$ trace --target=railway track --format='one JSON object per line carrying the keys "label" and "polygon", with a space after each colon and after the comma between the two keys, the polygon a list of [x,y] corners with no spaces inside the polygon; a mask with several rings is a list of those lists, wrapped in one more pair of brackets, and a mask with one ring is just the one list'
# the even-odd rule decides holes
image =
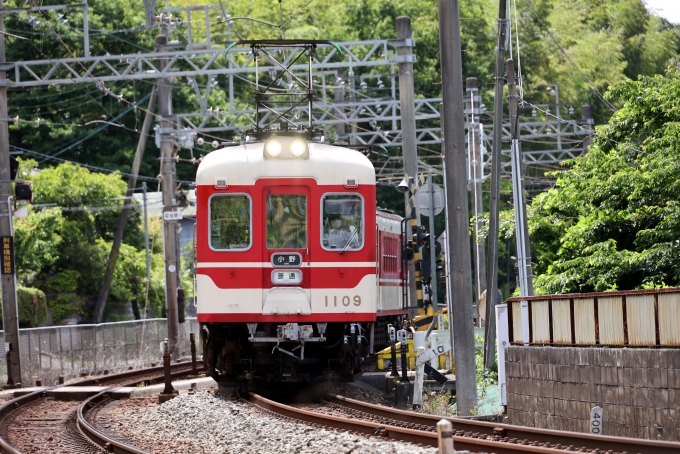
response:
{"label": "railway track", "polygon": [[[667,454],[680,452],[680,443],[665,442],[618,437],[600,436],[561,431],[539,429],[454,418],[445,418],[452,422],[455,448],[461,450],[492,452],[499,454],[533,453],[542,454],[556,454],[570,451],[613,454],[618,453]],[[247,399],[253,404],[263,409],[285,417],[327,427],[424,445],[437,446],[436,424],[442,417],[382,407],[330,394],[319,408],[312,410],[290,406],[267,399],[250,392]]]}
{"label": "railway track", "polygon": [[[100,428],[97,420],[105,406],[111,402],[110,389],[121,386],[136,386],[143,383],[150,384],[163,380],[163,366],[145,369],[128,371],[119,374],[109,375],[93,379],[83,380],[59,387],[90,386],[107,386],[106,390],[81,402],[67,401],[60,401],[47,396],[47,390],[41,390],[11,400],[0,407],[0,453],[17,454],[23,452],[39,452],[100,453],[107,452],[139,454],[143,452],[119,437],[112,431],[105,430],[106,423]],[[173,379],[183,377],[191,372],[191,363],[181,363],[170,366]]]}

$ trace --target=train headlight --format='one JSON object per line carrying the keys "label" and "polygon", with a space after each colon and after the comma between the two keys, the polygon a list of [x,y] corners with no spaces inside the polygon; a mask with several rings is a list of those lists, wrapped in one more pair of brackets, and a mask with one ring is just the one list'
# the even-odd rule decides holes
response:
{"label": "train headlight", "polygon": [[280,155],[283,149],[281,142],[275,139],[269,139],[265,144],[265,154],[270,157],[274,158]]}
{"label": "train headlight", "polygon": [[306,153],[307,149],[307,145],[305,141],[298,139],[296,139],[291,143],[290,148],[290,152],[296,157],[300,157]]}
{"label": "train headlight", "polygon": [[306,159],[310,157],[310,153],[309,146],[305,138],[297,136],[290,136],[278,135],[270,137],[264,144],[263,153],[265,158],[281,160],[288,159]]}

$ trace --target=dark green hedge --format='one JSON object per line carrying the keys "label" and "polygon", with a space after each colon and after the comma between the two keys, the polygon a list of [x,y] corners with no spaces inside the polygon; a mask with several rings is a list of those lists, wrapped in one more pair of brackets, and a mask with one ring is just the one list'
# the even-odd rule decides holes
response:
{"label": "dark green hedge", "polygon": [[[21,328],[28,328],[40,326],[46,321],[47,315],[47,306],[46,297],[43,291],[35,288],[19,287],[17,288],[19,324]],[[2,314],[0,311],[0,320],[2,320]],[[1,305],[1,297],[0,302]]]}

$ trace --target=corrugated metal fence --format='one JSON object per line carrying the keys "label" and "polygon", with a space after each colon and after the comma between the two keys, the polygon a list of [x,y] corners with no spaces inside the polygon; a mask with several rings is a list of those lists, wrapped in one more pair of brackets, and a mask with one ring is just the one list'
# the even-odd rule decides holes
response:
{"label": "corrugated metal fence", "polygon": [[650,290],[537,296],[531,297],[513,297],[508,300],[508,321],[510,342],[518,344],[601,346],[654,347],[680,347],[680,288],[668,288]]}
{"label": "corrugated metal fence", "polygon": [[[95,375],[107,369],[110,373],[121,372],[131,366],[136,368],[162,362],[158,346],[167,336],[167,319],[148,319],[92,325],[74,325],[24,329],[20,329],[20,344],[22,371],[21,383],[25,386],[33,385],[33,377],[40,377],[46,386],[57,384],[58,376],[62,375],[67,379],[79,376],[83,373]],[[201,355],[201,345],[199,341],[199,324],[195,318],[188,318],[186,323],[180,325],[180,351],[182,356],[190,354],[189,332],[196,332],[197,350]],[[6,357],[3,353],[0,357],[0,385],[7,381]],[[0,330],[0,345],[4,345],[4,332]]]}

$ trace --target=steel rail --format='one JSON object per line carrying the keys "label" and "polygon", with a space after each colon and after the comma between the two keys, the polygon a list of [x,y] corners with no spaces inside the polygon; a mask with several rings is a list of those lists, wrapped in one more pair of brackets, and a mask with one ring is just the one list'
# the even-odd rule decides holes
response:
{"label": "steel rail", "polygon": [[[85,437],[110,452],[122,454],[148,454],[147,451],[141,450],[134,446],[114,439],[102,433],[91,423],[87,419],[87,415],[97,407],[109,400],[111,389],[107,389],[94,396],[88,398],[81,403],[77,411],[77,421],[78,427]],[[191,373],[191,363],[182,363],[173,365],[174,368],[180,368],[177,366],[189,366],[189,370],[183,370],[171,373],[171,378],[177,378]],[[141,379],[136,382],[126,383],[130,387],[145,381],[155,381],[163,378],[163,373],[151,379]]]}
{"label": "steel rail", "polygon": [[[18,409],[26,406],[42,398],[46,397],[48,391],[58,388],[80,386],[104,386],[108,384],[113,384],[113,387],[122,386],[117,383],[122,383],[129,386],[134,386],[142,382],[158,381],[163,379],[163,366],[127,371],[118,374],[108,375],[94,379],[88,379],[35,391],[31,393],[10,400],[0,407],[0,421],[4,420],[13,412]],[[172,375],[173,379],[191,372],[191,362],[184,362],[172,365],[172,369],[187,369],[174,372]],[[0,437],[0,454],[22,454],[16,449],[6,440]],[[150,376],[149,373],[160,372]],[[135,376],[143,377],[135,380]],[[105,390],[101,395],[111,390]],[[83,432],[86,437],[90,438],[88,435]],[[108,446],[99,445],[109,449]],[[127,451],[130,452],[141,452],[139,451]]]}
{"label": "steel rail", "polygon": [[[452,423],[454,432],[460,431],[478,433],[484,436],[495,436],[519,440],[529,440],[529,442],[573,445],[577,449],[584,448],[593,450],[623,452],[633,452],[641,454],[676,454],[680,452],[680,443],[672,442],[589,434],[555,430],[533,428],[513,425],[458,418],[437,416],[390,408],[367,403],[332,394],[329,394],[328,401],[348,408],[399,421],[433,427],[442,419],[446,419]],[[454,437],[456,447],[458,447],[458,437]]]}
{"label": "steel rail", "polygon": [[[379,436],[394,440],[432,446],[438,446],[437,433],[394,426],[368,421],[345,418],[318,413],[293,407],[270,400],[251,392],[247,394],[249,402],[265,410],[288,418],[342,430],[365,434],[371,436]],[[502,442],[480,438],[461,436],[454,436],[454,445],[457,450],[469,450],[473,452],[485,451],[500,454],[534,453],[539,454],[563,454],[564,450],[544,447]]]}

